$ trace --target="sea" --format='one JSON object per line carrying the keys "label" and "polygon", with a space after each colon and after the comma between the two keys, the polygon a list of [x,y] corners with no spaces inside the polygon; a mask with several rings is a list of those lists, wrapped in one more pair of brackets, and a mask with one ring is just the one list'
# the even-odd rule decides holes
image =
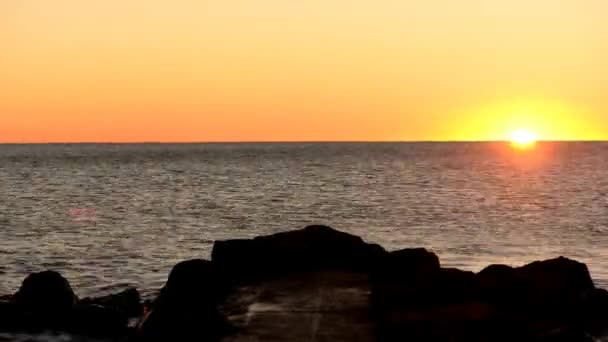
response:
{"label": "sea", "polygon": [[84,144],[0,145],[0,295],[13,293],[29,273],[52,268],[66,276],[79,297],[105,295],[133,285],[150,297],[163,285],[173,264],[189,258],[209,258],[214,240],[252,237],[302,228],[311,224],[325,224],[393,250],[412,247],[425,247],[438,254],[443,266],[478,271],[492,263],[520,265],[536,260],[564,256],[587,263],[597,286],[608,288],[608,142],[541,142],[524,150],[503,142],[486,143],[245,143],[223,144]]}

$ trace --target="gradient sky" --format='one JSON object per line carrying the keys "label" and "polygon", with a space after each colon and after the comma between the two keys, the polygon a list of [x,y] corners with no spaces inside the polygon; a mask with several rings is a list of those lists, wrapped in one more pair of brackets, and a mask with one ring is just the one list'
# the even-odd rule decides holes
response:
{"label": "gradient sky", "polygon": [[377,0],[165,0],[1,0],[0,11],[0,142],[158,141],[415,140],[503,140],[520,127],[532,130],[543,139],[608,139],[608,1],[602,0]]}

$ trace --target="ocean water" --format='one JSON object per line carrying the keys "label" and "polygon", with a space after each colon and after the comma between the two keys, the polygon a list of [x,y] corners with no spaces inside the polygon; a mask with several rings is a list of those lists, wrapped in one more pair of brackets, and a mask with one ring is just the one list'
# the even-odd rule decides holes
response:
{"label": "ocean water", "polygon": [[163,284],[172,265],[187,258],[208,258],[215,239],[243,238],[289,230],[320,223],[362,236],[367,241],[378,243],[391,250],[408,247],[427,247],[439,254],[443,265],[477,271],[491,263],[519,265],[535,260],[564,255],[587,263],[598,286],[608,287],[608,143],[555,143],[545,142],[529,150],[516,150],[504,143],[340,143],[274,144],[11,145],[0,145],[0,295],[14,292],[28,273],[52,268],[65,274],[79,296],[100,295],[133,285],[150,295]]}

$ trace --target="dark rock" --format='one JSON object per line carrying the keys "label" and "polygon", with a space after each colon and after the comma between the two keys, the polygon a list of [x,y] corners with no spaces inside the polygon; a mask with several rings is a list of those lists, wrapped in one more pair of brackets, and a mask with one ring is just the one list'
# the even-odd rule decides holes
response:
{"label": "dark rock", "polygon": [[20,312],[15,304],[9,301],[0,301],[0,330],[10,331],[22,329],[21,328],[22,321]]}
{"label": "dark rock", "polygon": [[[472,301],[471,302],[450,304],[437,304],[424,307],[392,310],[378,323],[379,341],[463,341],[506,341],[500,337],[507,335],[495,321],[497,312],[495,307],[487,303]],[[500,331],[501,335],[495,335]]]}
{"label": "dark rock", "polygon": [[[375,277],[373,298],[381,298],[384,304],[376,314],[380,334],[384,340],[414,340],[437,341],[510,341],[514,340],[531,341],[591,341],[590,334],[600,336],[608,325],[608,292],[596,290],[587,269],[584,264],[564,258],[536,262],[517,268],[501,265],[490,265],[477,274],[456,269],[438,268],[440,263],[424,262],[415,263],[415,260],[432,260],[432,258],[423,258],[424,252],[400,252],[406,257],[404,261],[391,262],[387,256],[380,268],[383,278]],[[400,264],[408,265],[406,274],[386,272]]]}
{"label": "dark rock", "polygon": [[174,266],[163,289],[161,290],[160,299],[165,300],[172,305],[176,305],[185,308],[204,306],[212,306],[217,304],[218,298],[219,284],[217,278],[217,272],[215,266],[210,261],[199,259],[194,259],[181,262]]}
{"label": "dark rock", "polygon": [[217,307],[220,298],[215,267],[210,261],[197,259],[182,262],[176,265],[171,271],[166,284],[161,291],[151,310],[140,325],[139,330],[139,336],[147,341],[186,340],[194,339],[201,340],[214,340],[225,334],[229,327],[225,319],[220,313]]}
{"label": "dark rock", "polygon": [[543,332],[535,336],[527,339],[534,342],[594,342],[595,340],[592,336],[583,330],[579,328],[573,327],[560,327],[547,331]]}
{"label": "dark rock", "polygon": [[524,292],[524,283],[519,273],[515,268],[505,265],[490,265],[478,273],[476,277],[476,286],[479,298],[485,301],[500,305],[504,307],[510,307],[520,301]]}
{"label": "dark rock", "polygon": [[558,300],[566,298],[577,298],[582,292],[593,290],[595,287],[586,265],[582,263],[563,257],[553,259],[533,262],[517,269],[519,275],[525,284],[527,291],[530,291],[530,296],[536,301],[545,301]]}
{"label": "dark rock", "polygon": [[523,288],[521,295],[513,300],[521,307],[522,313],[532,316],[541,317],[550,317],[556,319],[570,319],[575,311],[582,294],[595,288],[586,265],[570,259],[561,257],[554,259],[534,262],[516,269]]}
{"label": "dark rock", "polygon": [[475,273],[454,268],[442,268],[439,273],[436,282],[433,287],[434,292],[434,296],[428,300],[442,303],[465,303],[477,299]]}
{"label": "dark rock", "polygon": [[608,331],[608,291],[601,289],[595,289],[590,291],[587,291],[581,295],[577,310],[572,314],[582,323],[580,324],[586,329],[584,330],[595,336],[606,336]]}
{"label": "dark rock", "polygon": [[117,311],[127,318],[138,317],[142,314],[142,308],[141,297],[136,288],[130,288],[121,292],[102,297],[89,298],[85,298],[79,301],[79,304],[88,305],[96,305]]}
{"label": "dark rock", "polygon": [[372,271],[372,281],[373,287],[372,298],[376,310],[379,307],[413,305],[426,302],[429,296],[432,292],[432,288],[436,282],[440,271],[440,264],[437,255],[423,248],[417,248],[413,249],[404,249],[387,253],[380,257],[376,265]]}
{"label": "dark rock", "polygon": [[368,272],[376,262],[377,258],[385,253],[384,249],[379,246],[365,243],[360,237],[338,231],[326,226],[310,226],[300,230],[285,232],[267,236],[263,236],[248,240],[215,241],[212,253],[212,260],[225,277],[232,280],[253,280],[300,271],[343,270]]}
{"label": "dark rock", "polygon": [[424,274],[434,274],[440,269],[440,262],[437,255],[423,248],[414,248],[410,249],[404,249],[386,253],[380,260],[379,258],[380,263],[374,271],[378,271],[378,267],[385,274],[390,273],[391,278],[398,278],[411,279]]}
{"label": "dark rock", "polygon": [[0,301],[0,329],[7,331],[13,331],[40,332],[44,330],[63,330],[70,321],[70,313],[77,298],[74,294],[68,281],[56,272],[48,271],[31,274],[25,278],[17,293]]}
{"label": "dark rock", "polygon": [[65,329],[71,333],[94,337],[114,337],[125,336],[128,332],[128,323],[127,319],[123,313],[113,308],[92,304],[76,304],[72,310],[69,324]]}
{"label": "dark rock", "polygon": [[17,293],[13,296],[11,300],[0,303],[0,328],[9,331],[18,331],[33,333],[49,330],[60,331],[90,336],[107,337],[126,336],[128,323],[126,314],[112,306],[122,306],[126,299],[134,296],[133,291],[126,292],[116,297],[110,297],[103,298],[98,302],[104,302],[106,306],[96,305],[86,300],[79,302],[67,280],[58,273],[53,271],[45,271],[27,276]]}
{"label": "dark rock", "polygon": [[503,265],[490,265],[477,274],[476,278],[477,294],[480,299],[500,305],[511,314],[516,314],[521,319],[532,319],[528,316],[564,317],[570,316],[575,312],[581,295],[595,288],[586,265],[566,258],[559,258],[534,262],[518,268],[514,268]]}
{"label": "dark rock", "polygon": [[14,302],[23,310],[37,314],[46,315],[54,317],[64,314],[70,311],[77,300],[77,298],[72,289],[67,279],[66,279],[58,273],[53,271],[42,271],[44,272],[34,273],[26,277],[17,293],[13,297]]}

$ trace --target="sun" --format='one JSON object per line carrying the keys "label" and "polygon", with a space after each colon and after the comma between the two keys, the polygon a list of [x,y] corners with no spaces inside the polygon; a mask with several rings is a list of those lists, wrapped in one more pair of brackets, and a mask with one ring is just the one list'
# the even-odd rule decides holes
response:
{"label": "sun", "polygon": [[512,146],[519,149],[527,149],[531,148],[535,146],[537,141],[537,137],[536,134],[526,129],[521,129],[512,133],[510,137],[510,141]]}

